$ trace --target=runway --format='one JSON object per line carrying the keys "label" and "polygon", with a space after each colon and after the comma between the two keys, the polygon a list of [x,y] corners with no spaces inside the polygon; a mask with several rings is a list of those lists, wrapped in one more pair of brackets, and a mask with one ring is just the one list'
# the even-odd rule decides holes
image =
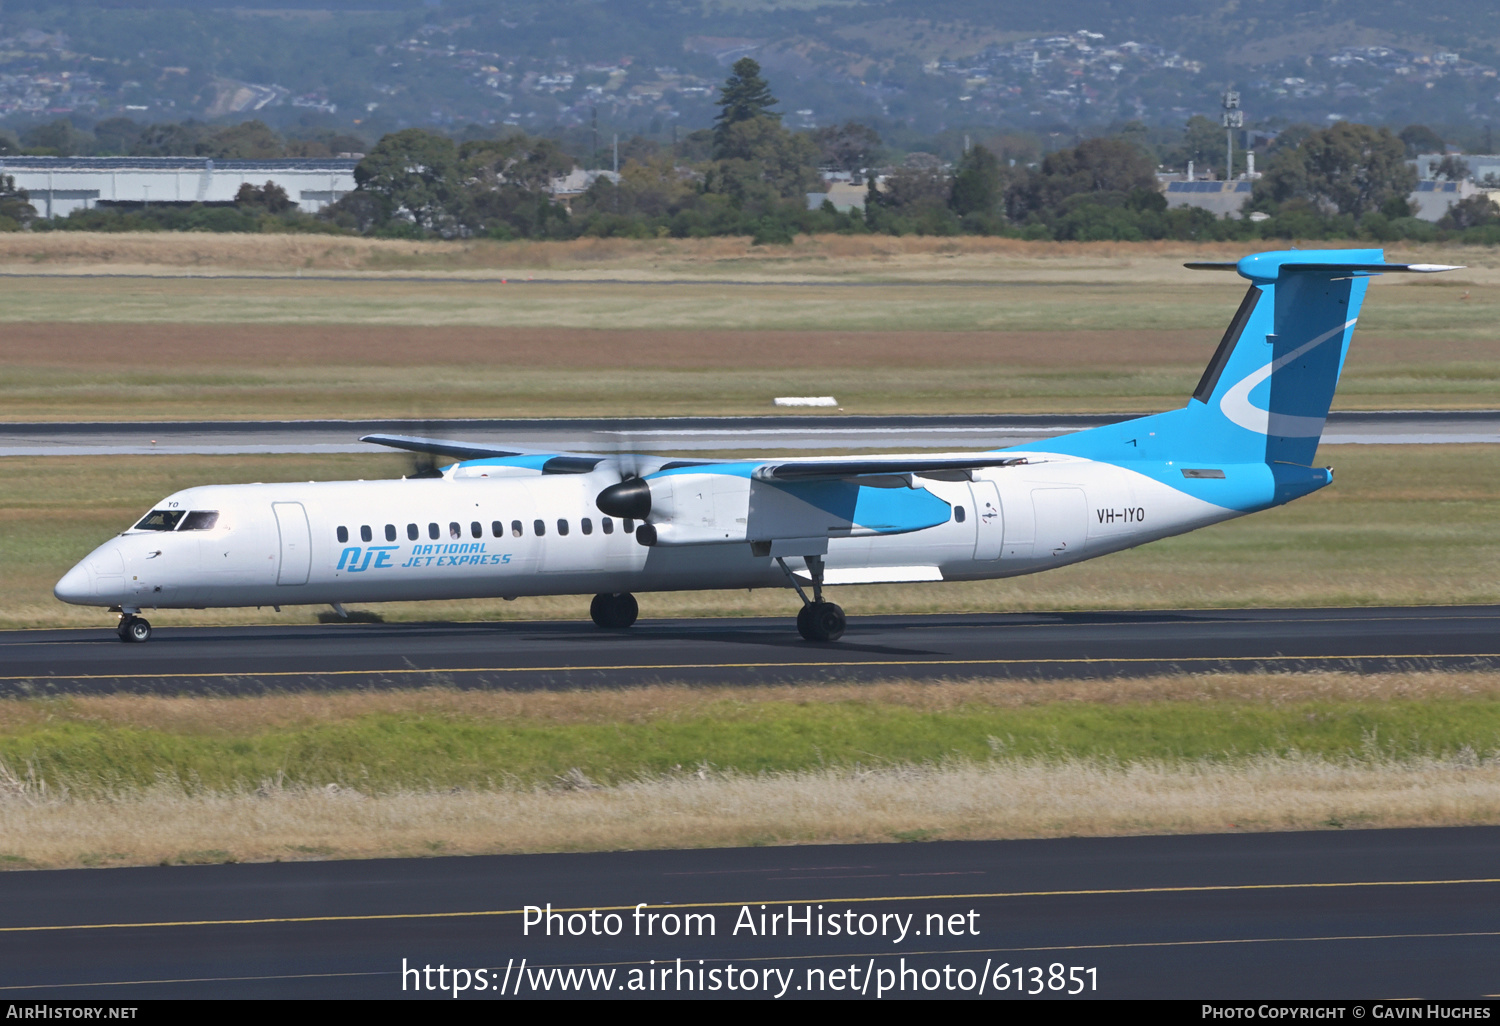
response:
{"label": "runway", "polygon": [[1493,669],[1500,666],[1500,606],[1149,611],[861,617],[852,601],[848,632],[835,644],[804,643],[795,632],[790,595],[786,618],[644,620],[626,632],[602,632],[587,621],[349,624],[237,627],[159,627],[147,645],[121,644],[103,612],[99,629],[0,631],[0,695],[128,691],[146,693],[255,693],[270,690],[442,686],[527,689],[628,686],[664,682],[741,685],[830,681],[1002,677],[1045,680],[1214,671],[1303,670]]}
{"label": "runway", "polygon": [[[369,433],[415,434],[547,451],[617,452],[686,452],[880,449],[884,451],[993,449],[1034,441],[1126,419],[1123,415],[1066,415],[902,416],[817,415],[750,417],[516,420],[380,420],[346,421],[35,423],[0,424],[0,456],[201,455],[376,452],[386,450],[357,441]],[[1500,444],[1500,411],[1333,412],[1329,417],[1323,444]]]}
{"label": "runway", "polygon": [[[893,999],[903,997],[1076,998],[1475,998],[1500,992],[1500,828],[1477,828],[797,847],[0,873],[0,994],[9,999],[135,1000],[159,998],[510,998],[594,996]],[[524,906],[550,904],[559,917],[546,937],[544,913],[528,931]]]}

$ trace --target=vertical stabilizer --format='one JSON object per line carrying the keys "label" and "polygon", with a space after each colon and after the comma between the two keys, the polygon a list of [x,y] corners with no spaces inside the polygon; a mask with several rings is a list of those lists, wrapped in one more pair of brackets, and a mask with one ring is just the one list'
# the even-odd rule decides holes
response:
{"label": "vertical stabilizer", "polygon": [[[1383,264],[1381,250],[1264,254],[1241,261],[1237,269],[1252,283],[1182,419],[1191,423],[1192,436],[1173,438],[1185,451],[1233,462],[1265,462],[1309,466],[1314,457],[1368,284],[1368,272],[1356,273],[1349,267]],[[1295,258],[1273,262],[1272,257]]]}
{"label": "vertical stabilizer", "polygon": [[1234,270],[1251,282],[1187,407],[1017,448],[1046,450],[1111,461],[1132,460],[1237,464],[1264,463],[1279,468],[1309,467],[1314,459],[1371,275],[1392,272],[1431,272],[1456,269],[1445,265],[1386,264],[1382,250],[1281,251],[1255,254],[1230,264],[1187,264],[1193,269]]}

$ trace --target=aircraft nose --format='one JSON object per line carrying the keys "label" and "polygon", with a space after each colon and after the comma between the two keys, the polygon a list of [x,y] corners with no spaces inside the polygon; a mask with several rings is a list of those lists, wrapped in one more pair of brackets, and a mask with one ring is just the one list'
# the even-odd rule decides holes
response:
{"label": "aircraft nose", "polygon": [[54,594],[59,600],[73,604],[110,606],[123,602],[125,589],[125,568],[124,555],[116,544],[106,544],[92,552],[68,572],[55,586]]}
{"label": "aircraft nose", "polygon": [[93,585],[84,563],[80,562],[66,573],[57,583],[54,589],[54,596],[61,601],[73,604],[91,604],[95,598]]}

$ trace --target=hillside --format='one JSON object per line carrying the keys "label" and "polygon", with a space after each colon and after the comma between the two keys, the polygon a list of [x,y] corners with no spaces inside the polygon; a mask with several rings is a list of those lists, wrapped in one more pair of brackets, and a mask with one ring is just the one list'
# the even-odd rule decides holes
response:
{"label": "hillside", "polygon": [[726,65],[749,53],[766,68],[793,128],[856,118],[892,131],[919,129],[927,133],[987,127],[1059,132],[1131,120],[1178,126],[1192,113],[1212,113],[1226,84],[1240,88],[1250,122],[1345,119],[1370,122],[1457,124],[1500,118],[1500,6],[1470,0],[1440,5],[1332,0],[1314,7],[1290,0],[1214,5],[1167,0],[1146,7],[1112,0],[1064,0],[1044,6],[1012,0],[451,0],[330,0],[260,9],[185,0],[169,4],[12,1],[0,6],[0,121],[15,129],[64,115],[87,123],[121,115],[141,122],[260,118],[276,126],[324,126],[371,136],[409,125],[515,124],[528,130],[618,131],[662,136],[707,125]]}

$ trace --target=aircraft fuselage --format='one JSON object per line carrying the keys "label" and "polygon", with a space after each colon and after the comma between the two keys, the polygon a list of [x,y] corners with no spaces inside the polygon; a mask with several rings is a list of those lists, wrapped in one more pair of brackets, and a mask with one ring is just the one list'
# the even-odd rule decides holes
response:
{"label": "aircraft fuselage", "polygon": [[485,476],[461,464],[440,479],[204,486],[173,493],[153,508],[172,529],[131,528],[97,548],[59,582],[55,594],[66,602],[130,610],[368,602],[679,590],[791,587],[778,555],[794,573],[804,573],[808,556],[823,555],[827,585],[996,578],[1037,572],[1190,530],[1274,504],[1275,487],[1265,463],[1210,468],[1223,484],[1224,504],[1186,494],[1158,479],[1181,473],[1169,464],[1122,465],[1032,452],[1029,464],[971,472],[971,479],[941,480],[911,474],[885,483],[873,496],[938,510],[937,522],[915,528],[889,518],[872,528],[830,511],[821,553],[815,541],[755,542],[757,513],[786,490],[740,480],[742,494],[705,498],[702,513],[689,516],[679,484],[677,524],[690,519],[700,540],[640,544],[635,521],[601,515],[594,498],[615,479],[606,473]]}

